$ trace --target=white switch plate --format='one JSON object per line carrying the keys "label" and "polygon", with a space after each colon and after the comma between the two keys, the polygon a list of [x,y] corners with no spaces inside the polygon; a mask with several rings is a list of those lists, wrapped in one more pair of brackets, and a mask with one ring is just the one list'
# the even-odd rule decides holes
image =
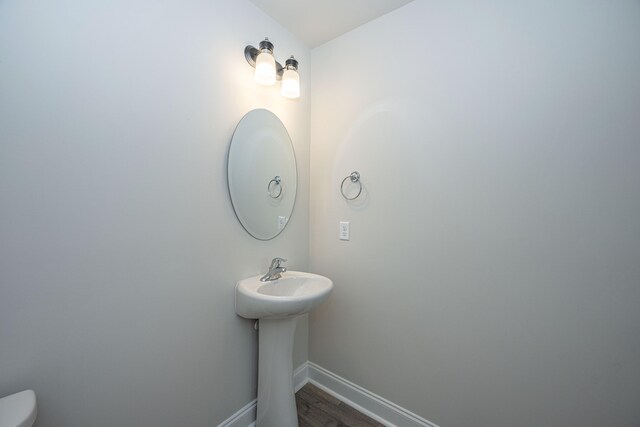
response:
{"label": "white switch plate", "polygon": [[279,230],[283,229],[287,222],[287,217],[283,216],[278,216],[278,228]]}
{"label": "white switch plate", "polygon": [[349,222],[341,221],[339,224],[339,236],[340,240],[346,240],[346,241],[350,240],[350,224]]}

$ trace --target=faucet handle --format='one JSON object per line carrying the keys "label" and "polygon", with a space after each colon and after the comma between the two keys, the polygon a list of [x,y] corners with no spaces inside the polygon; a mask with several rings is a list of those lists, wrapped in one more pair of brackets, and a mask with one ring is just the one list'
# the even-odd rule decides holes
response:
{"label": "faucet handle", "polygon": [[287,262],[287,260],[282,258],[277,257],[273,259],[269,268],[271,269],[280,267],[280,264],[283,262]]}

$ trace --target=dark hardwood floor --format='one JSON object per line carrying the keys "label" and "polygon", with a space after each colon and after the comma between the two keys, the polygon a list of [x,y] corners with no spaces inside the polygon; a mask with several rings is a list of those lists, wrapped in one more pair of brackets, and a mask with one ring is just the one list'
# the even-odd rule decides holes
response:
{"label": "dark hardwood floor", "polygon": [[299,427],[367,427],[371,426],[380,427],[384,427],[384,425],[359,412],[313,385],[308,383],[296,393],[296,402],[298,414]]}

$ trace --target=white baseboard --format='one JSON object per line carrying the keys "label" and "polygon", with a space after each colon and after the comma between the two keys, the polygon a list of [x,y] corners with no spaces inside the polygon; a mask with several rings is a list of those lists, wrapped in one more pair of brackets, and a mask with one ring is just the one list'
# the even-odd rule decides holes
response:
{"label": "white baseboard", "polygon": [[309,382],[309,377],[308,370],[309,362],[305,362],[299,367],[294,371],[293,376],[294,392],[298,391],[305,385]]}
{"label": "white baseboard", "polygon": [[[294,371],[293,376],[294,389],[296,392],[306,384],[311,383],[364,414],[389,427],[438,427],[437,425],[373,393],[311,362],[306,362]],[[235,414],[217,426],[219,427],[255,427],[256,413],[256,399],[242,408]]]}
{"label": "white baseboard", "polygon": [[218,425],[218,427],[246,427],[255,426],[256,415],[257,407],[257,401],[258,400],[254,399],[230,417]]}
{"label": "white baseboard", "polygon": [[390,427],[438,427],[437,425],[379,396],[309,361],[308,361],[309,382],[315,385],[350,406],[381,423]]}

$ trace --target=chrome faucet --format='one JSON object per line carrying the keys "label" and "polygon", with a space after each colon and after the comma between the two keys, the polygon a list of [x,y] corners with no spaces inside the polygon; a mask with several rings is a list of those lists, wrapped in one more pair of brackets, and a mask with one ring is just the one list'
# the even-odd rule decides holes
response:
{"label": "chrome faucet", "polygon": [[287,271],[286,267],[281,266],[281,262],[286,262],[287,260],[282,258],[276,257],[272,261],[268,272],[264,276],[259,279],[263,282],[269,281],[273,281],[281,278],[281,273],[285,272]]}

